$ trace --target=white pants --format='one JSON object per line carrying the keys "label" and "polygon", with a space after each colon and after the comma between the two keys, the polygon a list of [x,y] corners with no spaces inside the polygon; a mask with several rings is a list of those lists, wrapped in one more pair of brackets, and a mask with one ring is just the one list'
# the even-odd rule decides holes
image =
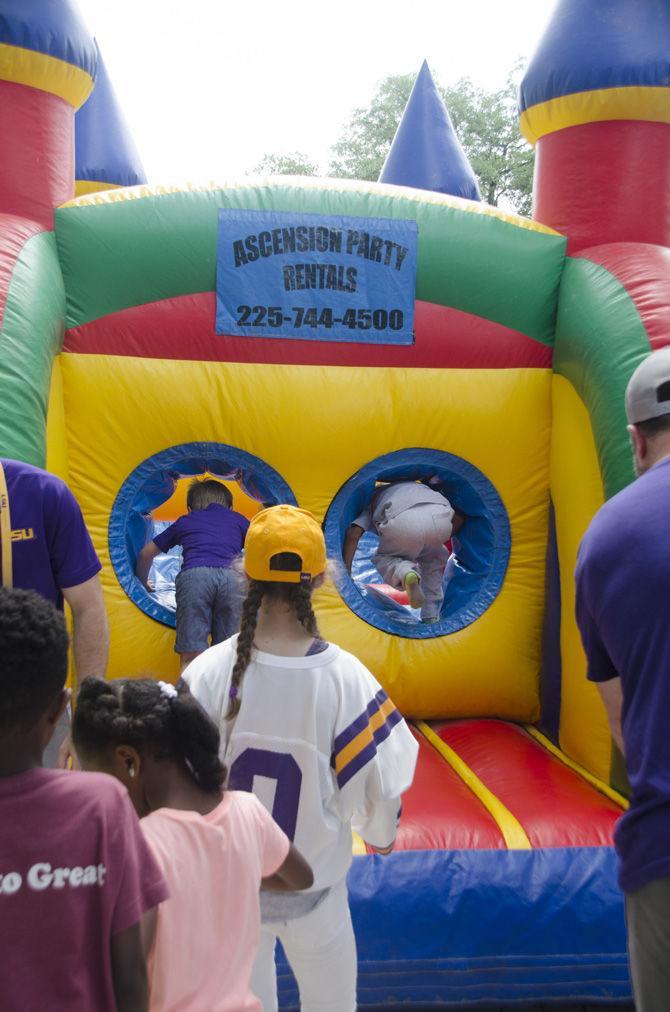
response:
{"label": "white pants", "polygon": [[357,965],[356,946],[349,909],[346,881],[334,886],[326,897],[314,910],[302,917],[286,922],[262,924],[259,947],[250,982],[252,992],[260,999],[264,1012],[276,1012],[278,1005],[275,960],[276,939],[280,940],[299,987],[302,1012],[355,1012]]}
{"label": "white pants", "polygon": [[413,570],[420,576],[425,602],[421,610],[421,617],[424,621],[439,616],[444,596],[443,581],[444,569],[450,554],[443,545],[452,535],[453,509],[437,504],[420,504],[403,511],[396,516],[378,523],[379,543],[377,552],[372,561],[385,582],[398,589],[402,589],[405,576]]}

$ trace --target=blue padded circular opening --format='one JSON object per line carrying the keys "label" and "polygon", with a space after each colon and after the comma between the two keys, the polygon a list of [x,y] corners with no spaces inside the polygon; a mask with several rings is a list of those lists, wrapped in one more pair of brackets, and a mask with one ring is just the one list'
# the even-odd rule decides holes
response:
{"label": "blue padded circular opening", "polygon": [[212,442],[192,442],[168,448],[146,459],[123,482],[111,510],[108,533],[111,561],[118,580],[128,597],[150,617],[171,627],[175,627],[175,612],[148,593],[135,576],[135,569],[138,553],[151,536],[151,512],[172,496],[177,479],[208,472],[220,478],[237,481],[246,494],[266,505],[285,503],[297,505],[291,488],[274,469],[259,458],[243,450],[224,444]]}
{"label": "blue padded circular opening", "polygon": [[[501,498],[491,481],[469,462],[450,453],[427,448],[407,448],[378,457],[363,467],[345,483],[331,504],[324,525],[328,555],[342,564],[337,584],[341,596],[354,613],[381,631],[404,637],[426,639],[453,633],[474,622],[493,602],[501,589],[509,561],[511,541],[509,520]],[[369,502],[377,481],[415,480],[436,476],[436,486],[467,518],[459,534],[452,539],[453,552],[445,571],[446,590],[440,618],[435,624],[423,624],[415,612],[373,588],[383,581],[371,562],[379,538],[370,531],[361,538],[350,578],[343,566],[342,546],[346,530]]]}

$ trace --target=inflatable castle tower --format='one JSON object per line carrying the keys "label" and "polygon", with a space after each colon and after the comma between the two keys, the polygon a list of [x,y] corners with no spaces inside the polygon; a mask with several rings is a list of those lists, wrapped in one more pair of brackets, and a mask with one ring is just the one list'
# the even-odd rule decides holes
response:
{"label": "inflatable castle tower", "polygon": [[455,131],[448,111],[425,60],[420,69],[388,154],[379,176],[379,182],[413,187],[479,201],[481,197],[477,179]]}
{"label": "inflatable castle tower", "polygon": [[[533,221],[484,205],[426,67],[421,74],[379,183],[326,179],[248,177],[205,187],[147,187],[94,43],[69,0],[0,1],[0,454],[48,467],[66,479],[80,502],[99,555],[111,633],[109,678],[146,673],[175,678],[174,605],[169,592],[150,595],[134,576],[137,553],[156,527],[182,511],[184,481],[208,473],[226,480],[249,516],[265,503],[298,502],[321,521],[337,574],[316,598],[321,633],[362,658],[410,722],[420,748],[415,782],[406,795],[395,852],[382,859],[355,837],[349,889],[358,944],[360,1005],[630,1000],[623,905],[617,882],[612,830],[626,803],[626,781],[596,689],[589,683],[574,614],[573,570],[580,538],[601,503],[633,479],[623,406],[624,386],[637,363],[670,335],[670,12],[655,0],[614,0],[560,0],[521,88],[521,127],[537,150]],[[350,578],[341,565],[344,533],[381,481],[429,477],[469,518],[452,546],[443,612],[430,626],[381,586],[370,560],[375,537],[364,538]],[[333,777],[358,761],[384,728],[371,723],[333,765]],[[295,278],[363,278],[373,287],[348,291],[299,290]],[[282,961],[279,976],[282,1006],[297,1005],[296,984]],[[236,297],[242,275],[257,279],[258,305]],[[373,289],[399,301],[371,302]]]}

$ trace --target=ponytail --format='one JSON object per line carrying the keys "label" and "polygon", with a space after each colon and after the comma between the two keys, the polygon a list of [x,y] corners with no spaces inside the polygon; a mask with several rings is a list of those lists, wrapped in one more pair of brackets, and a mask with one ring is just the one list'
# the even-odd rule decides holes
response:
{"label": "ponytail", "polygon": [[296,614],[306,632],[314,637],[319,637],[319,632],[316,617],[312,605],[312,590],[311,585],[297,584],[299,585],[290,585],[291,591],[290,597]]}
{"label": "ponytail", "polygon": [[156,758],[170,759],[183,762],[197,784],[205,791],[214,792],[221,789],[225,780],[226,771],[219,758],[219,731],[192,695],[186,682],[182,678],[173,686],[147,678],[109,681],[92,678],[83,681],[79,691],[72,729],[74,748],[95,755],[108,746],[131,745],[140,751],[151,748]]}
{"label": "ponytail", "polygon": [[239,692],[243,676],[249,664],[257,622],[259,609],[266,591],[267,584],[260,581],[250,581],[247,595],[243,603],[239,634],[237,644],[237,654],[231,677],[231,683],[229,693],[229,703],[226,719],[231,720],[238,714],[241,704]]}

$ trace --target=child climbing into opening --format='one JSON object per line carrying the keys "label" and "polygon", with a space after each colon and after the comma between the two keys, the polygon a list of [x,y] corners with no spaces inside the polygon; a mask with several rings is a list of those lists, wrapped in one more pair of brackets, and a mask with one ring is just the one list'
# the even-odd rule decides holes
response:
{"label": "child climbing into opening", "polygon": [[348,905],[346,878],[352,858],[352,825],[378,853],[389,853],[394,843],[402,793],[411,785],[418,747],[400,714],[373,676],[354,656],[320,638],[312,605],[312,591],[323,583],[327,556],[322,531],[313,517],[304,510],[283,505],[264,510],[253,519],[247,536],[244,567],[249,580],[239,635],[206,651],[191,664],[185,676],[197,698],[220,726],[230,786],[255,793],[313,866],[314,882],[309,891],[262,898],[263,928],[251,986],[267,1012],[278,1008],[274,956],[276,938],[280,939],[299,985],[302,1009],[308,1012],[353,1012],[356,1006],[356,947]]}
{"label": "child climbing into opening", "polygon": [[144,915],[168,897],[167,885],[142,833],[126,792],[110,777],[42,768],[42,756],[69,698],[65,686],[68,663],[68,637],[63,616],[50,602],[32,591],[0,588],[0,949],[2,956],[0,1003],[3,1012],[24,1012],[38,1009],[77,1012],[146,1012],[148,1007],[146,966],[139,925]]}
{"label": "child climbing into opening", "polygon": [[379,537],[379,545],[372,561],[385,582],[397,589],[404,589],[413,608],[421,608],[421,622],[432,623],[439,621],[444,595],[443,577],[449,553],[444,544],[461,529],[466,517],[427,481],[400,481],[380,485],[375,491],[368,505],[355,519],[346,531],[342,557],[349,573],[358,543],[365,531],[373,530]]}
{"label": "child climbing into opening", "polygon": [[249,523],[247,519],[232,509],[233,500],[230,491],[220,482],[212,479],[202,480],[196,478],[190,485],[187,495],[187,513],[143,547],[139,554],[136,567],[136,576],[149,591],[155,589],[147,582],[152,562],[158,554],[166,552],[176,545],[182,545],[183,563],[176,580],[176,631],[175,650],[180,656],[180,671],[184,670],[189,662],[208,647],[210,634],[213,644],[222,642],[238,629],[244,580],[231,566],[242,550]]}
{"label": "child climbing into opening", "polygon": [[126,786],[145,835],[169,884],[171,898],[144,927],[149,960],[150,1011],[158,1012],[236,1012],[261,1008],[250,992],[249,979],[260,934],[259,887],[298,890],[311,886],[312,875],[309,867],[255,797],[246,793],[221,791],[226,772],[219,758],[219,732],[181,680],[174,686],[149,679],[106,681],[87,679],[81,686],[73,726],[73,741],[83,769],[109,772]]}

